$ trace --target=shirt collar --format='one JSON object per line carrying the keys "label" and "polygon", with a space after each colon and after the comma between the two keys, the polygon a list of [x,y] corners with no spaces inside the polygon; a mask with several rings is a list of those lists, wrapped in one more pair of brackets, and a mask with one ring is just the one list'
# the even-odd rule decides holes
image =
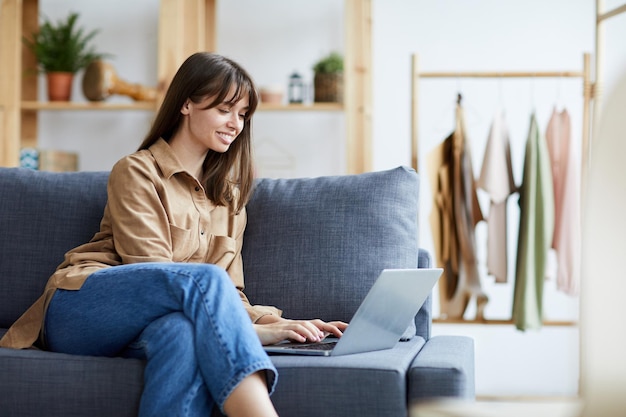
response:
{"label": "shirt collar", "polygon": [[183,172],[186,172],[182,165],[168,143],[162,137],[149,147],[149,150],[152,154],[157,164],[165,177],[169,179],[175,174]]}

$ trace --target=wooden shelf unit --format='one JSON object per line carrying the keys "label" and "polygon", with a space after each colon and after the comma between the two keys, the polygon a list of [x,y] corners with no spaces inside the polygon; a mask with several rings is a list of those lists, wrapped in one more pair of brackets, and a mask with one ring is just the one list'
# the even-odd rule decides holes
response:
{"label": "wooden shelf unit", "polygon": [[152,102],[120,103],[94,102],[51,102],[29,101],[23,101],[21,104],[21,110],[32,110],[34,111],[49,110],[61,111],[66,110],[72,111],[81,110],[95,110],[99,111],[114,110],[138,110],[155,111],[156,104]]}
{"label": "wooden shelf unit", "polygon": [[263,103],[261,102],[257,110],[258,111],[283,111],[294,112],[292,111],[301,112],[320,112],[335,111],[339,112],[344,111],[343,105],[339,103],[325,103],[303,104],[275,104]]}
{"label": "wooden shelf unit", "polygon": [[[156,111],[156,104],[152,102],[131,102],[127,103],[93,102],[81,102],[73,101],[69,102],[27,101],[23,101],[21,104],[21,110],[35,110],[39,111],[46,110],[60,111],[67,110],[71,111],[82,110],[112,111],[127,110],[137,110]],[[256,111],[271,112],[340,112],[344,110],[342,104],[336,103],[295,104],[275,104],[261,103]]]}
{"label": "wooden shelf unit", "polygon": [[[19,166],[19,152],[22,147],[37,147],[37,117],[39,111],[61,110],[74,111],[153,111],[157,108],[155,103],[132,103],[38,102],[38,83],[31,77],[23,77],[24,70],[37,68],[34,56],[22,43],[23,37],[37,30],[39,22],[39,0],[0,0],[0,166]],[[371,63],[371,0],[344,0],[346,50],[344,56],[344,104],[318,103],[310,105],[279,105],[261,104],[259,111],[291,112],[296,111],[321,112],[331,111],[342,112],[346,115],[347,172],[352,174],[371,171],[371,106],[372,96]],[[160,0],[158,31],[157,83],[160,99],[173,75],[184,59],[194,52],[203,50],[216,51],[217,0]]]}
{"label": "wooden shelf unit", "polygon": [[[442,324],[483,325],[503,325],[512,326],[516,323],[511,319],[485,319],[481,320],[475,319],[457,319],[437,318],[433,318],[432,323],[435,324]],[[578,321],[566,320],[544,320],[542,323],[543,326],[552,327],[578,327]]]}

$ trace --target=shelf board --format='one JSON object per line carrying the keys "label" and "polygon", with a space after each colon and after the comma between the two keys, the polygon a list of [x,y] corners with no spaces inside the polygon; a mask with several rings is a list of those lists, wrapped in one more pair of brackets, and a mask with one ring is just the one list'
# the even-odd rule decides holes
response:
{"label": "shelf board", "polygon": [[35,101],[22,101],[21,106],[22,110],[76,110],[141,110],[154,111],[157,105],[153,102],[140,102],[118,103],[96,102],[57,102]]}
{"label": "shelf board", "polygon": [[278,104],[264,103],[260,102],[258,108],[259,111],[343,111],[343,105],[340,103],[322,103],[300,104]]}
{"label": "shelf board", "polygon": [[[156,105],[152,102],[139,102],[119,103],[97,102],[59,102],[37,101],[23,101],[21,104],[21,110],[72,110],[143,110],[152,111],[156,110]],[[260,103],[258,110],[261,111],[343,111],[343,105],[339,103],[324,103],[302,104],[276,104]]]}
{"label": "shelf board", "polygon": [[[432,318],[432,323],[443,324],[462,324],[485,325],[514,325],[513,319],[482,319],[484,320],[472,319],[469,320],[463,319]],[[578,326],[578,321],[558,320],[546,320],[543,322],[543,326],[551,326],[574,327]]]}

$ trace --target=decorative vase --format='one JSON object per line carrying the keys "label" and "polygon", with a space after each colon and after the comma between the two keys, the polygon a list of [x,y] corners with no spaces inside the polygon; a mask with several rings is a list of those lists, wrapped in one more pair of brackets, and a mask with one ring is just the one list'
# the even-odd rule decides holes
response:
{"label": "decorative vase", "polygon": [[341,103],[343,100],[343,75],[342,71],[337,73],[315,73],[314,80],[314,102],[332,102]]}
{"label": "decorative vase", "polygon": [[50,101],[69,101],[71,96],[73,78],[74,74],[70,72],[50,72],[46,74],[47,80],[48,97]]}

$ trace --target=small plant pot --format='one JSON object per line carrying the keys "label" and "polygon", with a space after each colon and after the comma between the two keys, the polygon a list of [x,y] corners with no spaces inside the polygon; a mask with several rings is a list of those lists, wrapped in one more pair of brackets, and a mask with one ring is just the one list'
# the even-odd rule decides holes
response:
{"label": "small plant pot", "polygon": [[72,89],[72,85],[74,74],[70,72],[51,72],[46,74],[47,80],[47,85],[48,97],[50,101],[70,101]]}
{"label": "small plant pot", "polygon": [[343,103],[343,73],[316,73],[314,77],[314,102],[330,102]]}
{"label": "small plant pot", "polygon": [[262,103],[273,104],[281,104],[283,101],[283,97],[284,93],[281,87],[273,86],[269,86],[267,87],[261,87],[259,92],[260,94],[260,99]]}

